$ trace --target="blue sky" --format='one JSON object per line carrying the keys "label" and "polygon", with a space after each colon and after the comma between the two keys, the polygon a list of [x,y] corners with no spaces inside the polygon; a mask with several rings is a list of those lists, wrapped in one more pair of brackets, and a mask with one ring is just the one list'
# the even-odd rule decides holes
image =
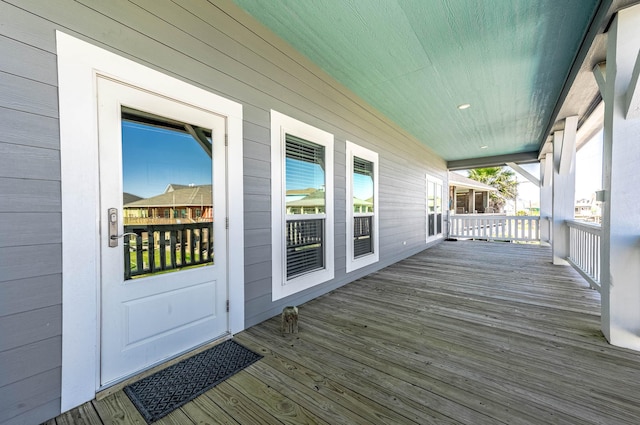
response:
{"label": "blue sky", "polygon": [[164,192],[168,184],[197,185],[212,183],[210,158],[191,135],[157,128],[135,123],[123,121],[122,127],[123,145],[123,191],[145,198],[157,195]]}
{"label": "blue sky", "polygon": [[366,200],[373,197],[373,180],[371,176],[366,176],[358,173],[354,173],[353,178],[353,195],[354,197],[362,200]]}
{"label": "blue sky", "polygon": [[319,164],[312,163],[290,158],[286,158],[286,190],[303,189],[311,188],[320,189],[324,187],[325,183],[324,171]]}

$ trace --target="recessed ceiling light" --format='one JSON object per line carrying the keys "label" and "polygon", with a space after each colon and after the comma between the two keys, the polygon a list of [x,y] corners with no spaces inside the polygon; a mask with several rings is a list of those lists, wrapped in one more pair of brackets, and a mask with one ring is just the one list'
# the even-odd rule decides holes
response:
{"label": "recessed ceiling light", "polygon": [[489,147],[487,145],[484,145],[480,146],[480,149],[486,149]]}
{"label": "recessed ceiling light", "polygon": [[460,110],[463,110],[469,108],[471,105],[468,103],[463,103],[465,104],[461,104],[456,107]]}

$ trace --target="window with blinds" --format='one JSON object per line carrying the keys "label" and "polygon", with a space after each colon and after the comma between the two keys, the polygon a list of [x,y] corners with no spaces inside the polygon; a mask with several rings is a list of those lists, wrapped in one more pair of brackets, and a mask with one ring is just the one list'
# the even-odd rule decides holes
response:
{"label": "window with blinds", "polygon": [[374,210],[373,204],[374,198],[373,194],[374,180],[373,170],[374,166],[374,162],[355,156],[353,158],[353,208],[354,212],[353,233],[354,242],[353,247],[353,255],[355,259],[373,252],[372,237],[372,226]]}
{"label": "window with blinds", "polygon": [[324,223],[326,218],[325,167],[325,147],[287,133],[285,137],[286,227],[286,278],[290,279],[316,270],[323,269],[325,264]]}
{"label": "window with blinds", "polygon": [[272,301],[278,300],[331,280],[335,278],[334,235],[334,138],[333,134],[271,109],[271,212],[272,264]]}
{"label": "window with blinds", "polygon": [[347,272],[369,264],[378,261],[377,234],[377,161],[378,157],[376,153],[347,141],[347,157],[349,162],[347,166],[347,199],[351,199],[351,204],[347,210]]}

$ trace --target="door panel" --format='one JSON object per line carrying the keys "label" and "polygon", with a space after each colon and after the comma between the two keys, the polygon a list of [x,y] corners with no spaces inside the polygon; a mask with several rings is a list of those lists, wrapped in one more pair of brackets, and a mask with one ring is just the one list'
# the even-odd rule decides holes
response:
{"label": "door panel", "polygon": [[226,214],[225,119],[213,113],[129,85],[98,77],[98,123],[100,166],[100,203],[103,214],[101,242],[101,385],[106,386],[222,336],[228,333],[226,263],[226,232],[224,224]]}
{"label": "door panel", "polygon": [[[124,340],[125,349],[131,345],[147,342],[196,323],[202,321],[214,318],[220,313],[216,311],[215,302],[217,283],[214,281],[141,298],[123,302],[125,318],[123,324],[126,330],[126,336]],[[195,304],[193,300],[201,301]]]}

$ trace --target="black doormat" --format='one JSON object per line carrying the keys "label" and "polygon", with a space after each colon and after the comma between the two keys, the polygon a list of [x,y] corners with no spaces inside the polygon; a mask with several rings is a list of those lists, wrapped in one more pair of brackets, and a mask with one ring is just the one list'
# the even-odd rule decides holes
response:
{"label": "black doormat", "polygon": [[220,344],[125,387],[124,391],[141,414],[149,424],[163,417],[202,394],[226,379],[262,358],[261,354],[257,354],[232,340],[228,340]]}

